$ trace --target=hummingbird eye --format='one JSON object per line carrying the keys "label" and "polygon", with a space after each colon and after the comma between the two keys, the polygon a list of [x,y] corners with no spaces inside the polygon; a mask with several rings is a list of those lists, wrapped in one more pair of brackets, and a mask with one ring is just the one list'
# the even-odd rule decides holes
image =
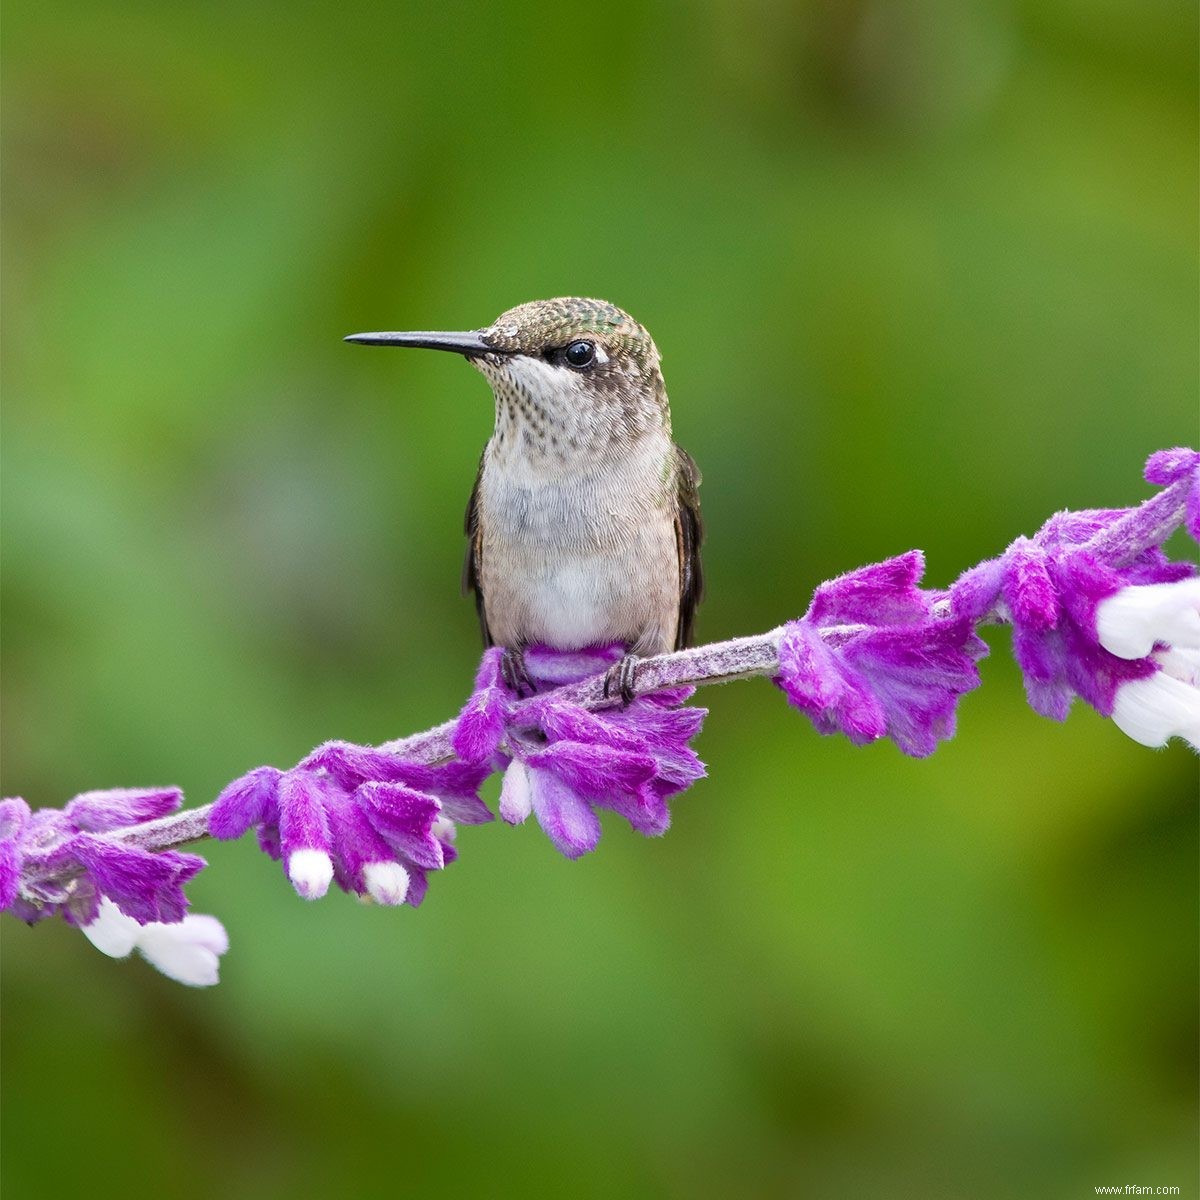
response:
{"label": "hummingbird eye", "polygon": [[567,363],[575,369],[583,369],[591,365],[595,358],[595,346],[591,341],[583,340],[578,340],[571,343],[565,348],[564,357]]}

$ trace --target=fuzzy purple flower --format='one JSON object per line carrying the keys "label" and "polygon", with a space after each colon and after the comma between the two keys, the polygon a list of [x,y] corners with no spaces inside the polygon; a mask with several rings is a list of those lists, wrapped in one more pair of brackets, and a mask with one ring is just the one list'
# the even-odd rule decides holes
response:
{"label": "fuzzy purple flower", "polygon": [[[1148,481],[1168,484],[1167,491],[1134,509],[1056,513],[1032,538],[1018,538],[1003,555],[967,571],[950,589],[952,612],[974,623],[994,616],[1012,625],[1014,655],[1022,671],[1030,704],[1040,714],[1062,721],[1077,695],[1105,716],[1114,716],[1119,694],[1140,695],[1165,666],[1149,652],[1157,640],[1123,636],[1126,618],[1144,631],[1157,609],[1148,596],[1183,595],[1169,589],[1196,574],[1193,564],[1169,561],[1160,544],[1175,526],[1181,507],[1193,523],[1200,505],[1200,455],[1188,450],[1169,450],[1152,456],[1145,471]],[[1116,631],[1105,637],[1099,621],[1104,611],[1117,615],[1108,619]],[[1109,607],[1119,594],[1127,600],[1116,609]],[[1164,626],[1163,639],[1170,640],[1173,631]],[[1151,696],[1160,684],[1150,684]]]}
{"label": "fuzzy purple flower", "polygon": [[525,652],[525,666],[540,695],[515,710],[515,696],[504,686],[499,669],[501,651],[487,651],[476,681],[476,690],[461,713],[451,740],[460,756],[504,768],[499,815],[510,824],[522,823],[532,813],[559,852],[572,859],[594,849],[602,833],[597,808],[615,811],[646,837],[662,835],[670,824],[669,799],[705,775],[703,764],[688,743],[699,731],[708,710],[682,706],[695,689],[675,688],[637,697],[625,706],[591,711],[556,694],[556,689],[606,670],[620,659],[625,649],[615,644],[565,652],[534,645]]}
{"label": "fuzzy purple flower", "polygon": [[960,696],[980,683],[975,661],[986,653],[986,646],[974,633],[972,622],[941,615],[938,595],[916,587],[925,566],[919,550],[848,573],[817,588],[806,615],[784,627],[779,648],[779,673],[775,679],[793,705],[808,715],[821,734],[841,732],[857,745],[889,737],[907,754],[919,757],[933,753],[938,741],[953,736],[956,705]]}
{"label": "fuzzy purple flower", "polygon": [[31,814],[29,807],[24,800],[17,798],[0,799],[0,910],[8,911],[18,899],[23,861],[22,845]]}
{"label": "fuzzy purple flower", "polygon": [[55,915],[80,928],[105,953],[124,957],[137,945],[149,961],[166,974],[190,985],[201,986],[217,982],[217,960],[229,944],[223,928],[215,917],[186,914],[188,903],[182,887],[206,864],[201,857],[168,849],[155,853],[122,838],[132,827],[167,816],[178,808],[183,796],[177,788],[94,791],[77,796],[60,810],[42,809],[32,812],[21,798],[0,800],[0,908],[31,924]]}
{"label": "fuzzy purple flower", "polygon": [[0,801],[0,895],[4,908],[29,922],[60,914],[70,924],[85,926],[96,919],[101,897],[107,897],[124,913],[139,923],[181,921],[188,904],[182,888],[206,863],[200,856],[171,850],[155,853],[107,835],[175,811],[183,796],[177,788],[86,792],[60,809],[40,809],[32,813],[21,799]]}
{"label": "fuzzy purple flower", "polygon": [[501,669],[504,653],[501,647],[491,647],[484,652],[476,676],[473,692],[460,714],[451,737],[451,742],[455,752],[462,761],[469,763],[489,763],[497,753],[504,737],[511,705],[515,697],[504,683]]}
{"label": "fuzzy purple flower", "polygon": [[320,747],[289,772],[262,766],[226,786],[210,812],[209,831],[219,839],[237,838],[253,827],[265,852],[284,863],[285,872],[298,894],[309,900],[323,896],[334,881],[344,891],[387,905],[419,905],[427,892],[427,873],[444,867],[455,858],[455,822],[477,824],[494,819],[478,795],[478,787],[491,771],[486,766],[472,767],[456,761],[435,765],[415,763],[382,749],[332,741]]}

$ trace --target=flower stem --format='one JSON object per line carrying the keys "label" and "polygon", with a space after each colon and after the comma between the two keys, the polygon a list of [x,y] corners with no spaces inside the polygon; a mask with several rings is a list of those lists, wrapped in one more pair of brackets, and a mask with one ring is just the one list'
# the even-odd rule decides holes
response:
{"label": "flower stem", "polygon": [[[779,673],[779,647],[783,627],[758,635],[741,637],[643,659],[638,664],[632,690],[637,696],[677,687],[716,684],[760,676],[773,676]],[[1183,520],[1191,480],[1180,479],[1130,511],[1092,538],[1086,547],[1098,558],[1117,568],[1127,565],[1149,546],[1159,545]],[[110,837],[149,850],[163,850],[207,838],[210,804],[116,831]],[[451,738],[456,722],[451,720],[422,732],[383,744],[378,749],[415,763],[434,764],[453,758]],[[604,694],[605,673],[560,688],[560,698],[593,711],[617,705],[620,699]],[[861,626],[825,626],[819,636],[837,645]],[[522,710],[536,702],[536,698],[514,704],[511,720],[520,728]],[[991,609],[976,624],[1004,621],[1003,614]],[[944,604],[936,616],[949,617],[949,606]]]}
{"label": "flower stem", "polygon": [[[781,628],[764,634],[733,639],[642,659],[638,664],[633,689],[636,696],[682,686],[715,684],[777,673],[779,668],[778,650]],[[207,838],[210,804],[112,832],[111,838],[152,851],[168,849]],[[382,744],[379,749],[415,763],[436,764],[454,757],[450,739],[456,721],[450,720],[423,732]],[[562,698],[593,711],[620,704],[619,697],[604,695],[604,672],[559,690]],[[519,726],[522,710],[535,702],[527,699],[514,705],[513,722]]]}

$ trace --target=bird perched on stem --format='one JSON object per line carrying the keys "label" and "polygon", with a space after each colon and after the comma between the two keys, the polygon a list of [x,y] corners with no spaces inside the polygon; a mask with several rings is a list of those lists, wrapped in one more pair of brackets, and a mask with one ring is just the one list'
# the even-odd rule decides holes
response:
{"label": "bird perched on stem", "polygon": [[616,642],[626,650],[607,682],[629,700],[639,657],[687,646],[701,593],[699,471],[690,456],[673,442],[670,411],[657,348],[647,330],[614,305],[594,299],[560,298],[526,303],[504,313],[488,328],[464,332],[383,332],[350,335],[348,342],[445,350],[465,356],[488,380],[495,398],[495,429],[483,452],[465,522],[469,542],[463,580],[465,590],[474,591],[485,644],[504,647],[506,679],[520,692],[531,688],[522,658],[525,647],[536,643],[564,651]]}

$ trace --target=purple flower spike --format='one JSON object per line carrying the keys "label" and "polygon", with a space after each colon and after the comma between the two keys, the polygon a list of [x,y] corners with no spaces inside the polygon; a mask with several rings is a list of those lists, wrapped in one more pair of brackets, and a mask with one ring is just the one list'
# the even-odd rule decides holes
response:
{"label": "purple flower spike", "polygon": [[504,651],[498,647],[493,647],[484,653],[475,681],[474,691],[461,712],[452,735],[452,744],[455,752],[465,763],[476,764],[489,763],[495,758],[504,735],[508,711],[514,697],[504,684],[501,669]]}
{"label": "purple flower spike", "polygon": [[355,799],[378,834],[399,853],[412,862],[427,869],[439,870],[444,866],[444,851],[441,843],[432,831],[442,808],[434,798],[399,784],[369,783],[361,786],[355,794]]}
{"label": "purple flower spike", "polygon": [[228,949],[228,938],[216,917],[186,913],[188,903],[182,887],[206,864],[199,856],[170,850],[154,853],[120,837],[134,827],[174,812],[183,798],[177,788],[101,790],[77,796],[60,810],[42,808],[33,814],[22,799],[0,800],[0,908],[31,924],[55,915],[80,928],[94,945],[109,956],[125,957],[136,947],[157,970],[192,987],[217,983],[219,956]]}
{"label": "purple flower spike", "polygon": [[139,789],[89,793],[70,802],[62,810],[44,809],[31,813],[22,799],[0,800],[0,907],[30,924],[56,914],[77,927],[104,953],[123,958],[136,946],[153,966],[171,978],[197,987],[217,983],[217,959],[229,946],[224,930],[213,916],[187,914],[183,885],[205,865],[203,858],[170,850],[155,854],[111,835],[142,823],[151,812],[172,813],[181,799],[177,789]]}
{"label": "purple flower spike", "polygon": [[[779,648],[779,674],[775,680],[793,705],[808,715],[820,733],[843,732],[854,744],[866,744],[887,735],[908,755],[923,757],[933,752],[939,740],[952,736],[957,699],[980,683],[975,661],[987,652],[969,620],[944,615],[938,606],[939,596],[916,587],[923,570],[923,557],[916,551],[842,576],[818,588],[805,618],[785,625]],[[975,591],[983,596],[991,581],[979,575]]]}
{"label": "purple flower spike", "polygon": [[590,711],[553,689],[602,672],[622,657],[620,646],[607,645],[559,654],[539,645],[526,653],[526,665],[533,679],[549,690],[523,705],[507,731],[506,741],[513,754],[505,772],[500,799],[500,817],[514,825],[534,814],[554,845],[566,856],[573,859],[595,848],[601,831],[596,809],[606,808],[625,818],[635,830],[647,836],[660,836],[670,825],[669,799],[705,775],[704,765],[688,744],[701,728],[707,710],[679,707],[692,695],[693,688],[673,688],[636,698],[626,705]]}
{"label": "purple flower spike", "polygon": [[[214,836],[235,839],[254,827],[262,851],[283,863],[286,876],[303,899],[324,897],[333,882],[343,891],[386,905],[419,905],[428,889],[427,872],[442,869],[456,858],[454,821],[475,825],[495,818],[480,798],[478,789],[494,768],[493,762],[414,761],[395,748],[330,741],[318,746],[295,767],[282,772],[272,767],[257,768],[227,786],[211,809],[207,826]],[[499,656],[489,655],[481,668],[478,681],[482,689],[499,685]]]}
{"label": "purple flower spike", "polygon": [[226,840],[238,838],[253,826],[266,824],[278,825],[278,794],[281,772],[272,767],[265,766],[254,770],[227,785],[212,806],[208,821],[210,834],[219,839]]}
{"label": "purple flower spike", "polygon": [[893,558],[852,571],[823,584],[816,589],[805,619],[818,626],[855,624],[888,625],[907,625],[924,621],[929,616],[929,597],[917,587],[924,570],[924,556],[918,549]]}
{"label": "purple flower spike", "polygon": [[1163,485],[1177,484],[1186,479],[1187,492],[1185,500],[1185,527],[1194,540],[1200,541],[1200,452],[1187,448],[1176,448],[1158,452],[1150,456],[1146,466],[1145,477],[1148,482]]}
{"label": "purple flower spike", "polygon": [[657,763],[650,755],[615,749],[604,742],[580,742],[561,740],[551,744],[547,749],[525,754],[525,762],[536,774],[553,773],[574,792],[600,804],[610,795],[627,796],[636,795],[641,787],[652,779],[657,771]]}
{"label": "purple flower spike", "polygon": [[298,765],[297,769],[329,773],[344,790],[351,791],[365,782],[396,782],[426,792],[440,800],[447,816],[466,824],[479,824],[494,820],[493,815],[478,795],[481,784],[493,772],[490,763],[469,764],[456,759],[435,765],[409,761],[385,748],[361,746],[333,740],[318,747]]}
{"label": "purple flower spike", "polygon": [[78,829],[93,832],[102,832],[134,825],[164,816],[178,809],[184,796],[180,788],[173,787],[157,789],[114,789],[85,793],[77,796],[64,807],[64,813]]}
{"label": "purple flower spike", "polygon": [[20,843],[30,820],[30,809],[23,799],[9,798],[0,801],[0,910],[8,910],[18,897],[22,859]]}
{"label": "purple flower spike", "polygon": [[[1165,487],[1185,479],[1189,480],[1192,486],[1188,494],[1189,515],[1200,500],[1200,452],[1186,447],[1177,447],[1156,452],[1147,459],[1144,475],[1146,482]],[[1193,537],[1198,537],[1195,529],[1188,525]]]}
{"label": "purple flower spike", "polygon": [[[1120,590],[1120,576],[1091,560],[1085,552],[1059,556],[1042,555],[1047,578],[1051,579],[1056,606],[1061,609],[1048,624],[1038,613],[1034,619],[1014,603],[1009,608],[1013,630],[1013,653],[1023,673],[1030,705],[1040,714],[1058,720],[1064,720],[1077,694],[1107,717],[1111,713],[1116,690],[1122,683],[1152,673],[1153,668],[1143,663],[1119,659],[1102,648],[1094,633],[1096,604]],[[1002,594],[1007,598],[1015,591],[1011,577],[1006,579]]]}
{"label": "purple flower spike", "polygon": [[[1145,477],[1166,490],[1134,509],[1065,512],[1054,515],[1032,538],[1018,538],[1002,556],[966,572],[949,590],[951,612],[972,622],[996,617],[1012,625],[1014,655],[1023,673],[1029,702],[1038,713],[1062,721],[1077,696],[1106,716],[1116,716],[1118,696],[1150,695],[1153,708],[1162,689],[1179,700],[1187,671],[1171,685],[1163,682],[1163,665],[1153,657],[1149,630],[1165,620],[1160,640],[1169,645],[1190,646],[1178,604],[1183,592],[1170,591],[1195,573],[1191,564],[1169,562],[1160,545],[1185,514],[1194,519],[1200,500],[1200,454],[1178,448],[1151,455]],[[1169,729],[1188,737],[1188,720],[1160,714],[1140,731],[1140,741]],[[1106,610],[1111,617],[1107,634],[1099,615]]]}
{"label": "purple flower spike", "polygon": [[280,781],[278,797],[279,816],[278,827],[283,858],[288,876],[299,895],[309,900],[323,897],[333,879],[332,841],[325,795],[325,780],[300,768],[286,773]]}
{"label": "purple flower spike", "polygon": [[[153,853],[131,846],[125,846],[97,835],[81,833],[68,843],[66,849],[86,870],[97,892],[113,901],[120,910],[141,924],[153,922],[168,923],[181,921],[187,909],[187,900],[181,887],[205,866],[205,860],[195,855],[173,851]],[[85,924],[96,918],[97,903],[94,899],[84,920],[74,922]]]}
{"label": "purple flower spike", "polygon": [[601,832],[599,820],[592,806],[552,771],[532,769],[530,773],[530,796],[533,809],[543,830],[558,850],[570,860],[595,849]]}
{"label": "purple flower spike", "polygon": [[372,747],[336,741],[322,744],[286,773],[267,766],[250,772],[229,785],[214,804],[209,819],[209,831],[220,838],[238,837],[254,826],[262,850],[274,859],[282,859],[287,877],[303,899],[318,899],[335,883],[342,890],[385,905],[419,905],[427,890],[427,872],[439,870],[454,860],[454,820],[477,824],[495,819],[477,792],[493,768],[486,764],[412,762],[386,747]]}

